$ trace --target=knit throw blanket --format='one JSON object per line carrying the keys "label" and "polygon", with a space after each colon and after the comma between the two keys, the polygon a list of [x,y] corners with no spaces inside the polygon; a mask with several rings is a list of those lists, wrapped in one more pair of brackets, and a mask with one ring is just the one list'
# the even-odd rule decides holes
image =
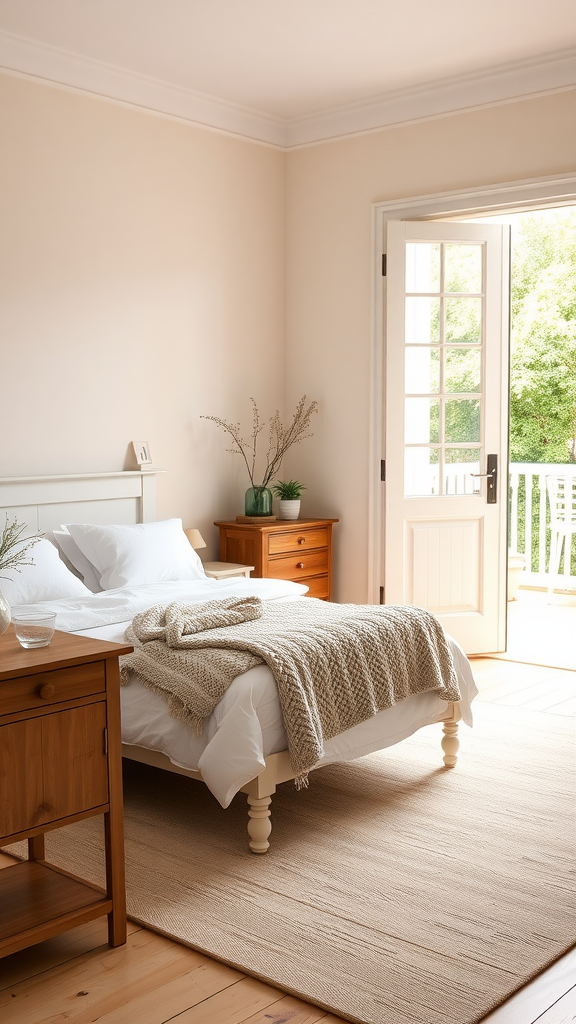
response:
{"label": "knit throw blanket", "polygon": [[308,771],[323,757],[323,743],[415,693],[434,690],[447,702],[458,702],[460,694],[452,656],[439,620],[424,609],[408,606],[344,605],[313,599],[276,604],[263,603],[259,598],[227,599],[195,604],[157,605],[135,617],[125,636],[136,650],[121,659],[121,677],[124,684],[134,672],[146,686],[166,697],[171,715],[201,733],[203,724],[236,676],[263,662],[270,667],[276,682],[296,785],[305,785]]}

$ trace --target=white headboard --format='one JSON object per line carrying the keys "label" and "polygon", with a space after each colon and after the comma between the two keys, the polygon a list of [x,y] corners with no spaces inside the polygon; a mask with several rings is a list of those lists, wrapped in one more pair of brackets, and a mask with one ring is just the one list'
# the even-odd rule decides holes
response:
{"label": "white headboard", "polygon": [[129,525],[155,520],[155,478],[157,470],[145,471],[121,471],[106,473],[0,478],[0,529],[4,526],[5,515],[27,525],[30,532],[48,533],[66,523],[125,524]]}

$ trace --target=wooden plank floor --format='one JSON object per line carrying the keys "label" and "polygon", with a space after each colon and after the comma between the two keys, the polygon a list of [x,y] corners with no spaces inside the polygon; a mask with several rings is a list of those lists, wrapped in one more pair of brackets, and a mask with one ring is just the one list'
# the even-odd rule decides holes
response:
{"label": "wooden plank floor", "polygon": [[[127,945],[111,950],[106,943],[106,919],[89,924],[0,960],[0,1020],[5,1024],[55,1024],[60,1021],[70,1024],[162,1024],[276,1024],[342,1024],[341,1019],[168,939],[130,923]],[[472,660],[480,700],[560,715],[576,715],[576,672],[484,658]],[[483,1024],[567,1024],[576,1021],[576,949],[484,1019]],[[12,859],[0,853],[0,868],[10,864]]]}

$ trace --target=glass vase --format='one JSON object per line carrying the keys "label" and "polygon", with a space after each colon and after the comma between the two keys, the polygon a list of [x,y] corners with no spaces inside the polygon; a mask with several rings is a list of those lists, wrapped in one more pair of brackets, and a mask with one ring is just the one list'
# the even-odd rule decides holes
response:
{"label": "glass vase", "polygon": [[245,496],[245,515],[250,516],[268,516],[272,515],[272,493],[270,489],[264,486],[255,485],[247,490]]}

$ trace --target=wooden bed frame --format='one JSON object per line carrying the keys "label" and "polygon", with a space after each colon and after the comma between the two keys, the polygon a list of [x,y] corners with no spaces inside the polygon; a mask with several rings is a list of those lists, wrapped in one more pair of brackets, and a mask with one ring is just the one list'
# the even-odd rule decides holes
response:
{"label": "wooden bed frame", "polygon": [[[270,812],[271,799],[278,785],[296,778],[291,766],[288,750],[267,755],[262,772],[245,786],[241,787],[240,792],[247,794],[249,847],[253,853],[262,854],[268,852],[271,829]],[[461,716],[458,703],[447,704],[446,712],[435,721],[443,723],[443,734],[441,744],[444,754],[443,760],[446,768],[451,768],[456,765],[459,746],[458,727]],[[123,744],[122,752],[123,756],[191,778],[203,781],[200,770],[185,769],[174,765],[166,755],[140,747]]]}
{"label": "wooden bed frame", "polygon": [[[26,524],[31,533],[42,532],[48,534],[65,522],[92,523],[101,525],[130,524],[155,521],[155,477],[158,470],[85,474],[0,478],[0,524],[5,514]],[[271,828],[270,813],[271,799],[278,785],[294,778],[288,750],[266,756],[263,770],[239,791],[247,793],[249,848],[253,853],[264,854],[268,851]],[[442,748],[445,768],[456,766],[459,747],[458,726],[461,716],[459,703],[451,703],[436,721],[443,724]],[[200,771],[178,767],[164,754],[134,745],[123,744],[121,753],[124,757],[154,766],[193,779],[204,781]]]}

